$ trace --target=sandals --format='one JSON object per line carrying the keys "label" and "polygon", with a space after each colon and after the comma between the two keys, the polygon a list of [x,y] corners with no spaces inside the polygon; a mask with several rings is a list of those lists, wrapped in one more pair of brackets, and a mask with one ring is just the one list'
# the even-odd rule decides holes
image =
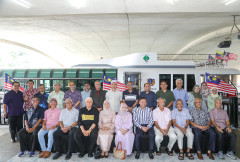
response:
{"label": "sandals", "polygon": [[173,156],[173,151],[171,151],[173,150],[169,151],[168,148],[165,149],[167,153],[169,156]]}
{"label": "sandals", "polygon": [[184,160],[184,153],[182,152],[180,152],[178,158],[180,160]]}
{"label": "sandals", "polygon": [[[195,159],[194,158],[193,156],[190,152],[186,152],[186,157],[187,157],[191,160]],[[189,153],[190,155],[191,156],[188,155]]]}
{"label": "sandals", "polygon": [[159,156],[161,155],[161,151],[156,151],[156,155]]}

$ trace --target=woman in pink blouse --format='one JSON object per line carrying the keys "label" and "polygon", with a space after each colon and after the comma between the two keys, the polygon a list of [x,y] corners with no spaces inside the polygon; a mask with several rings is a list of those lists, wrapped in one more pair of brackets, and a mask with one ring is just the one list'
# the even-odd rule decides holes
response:
{"label": "woman in pink blouse", "polygon": [[118,143],[121,142],[122,142],[122,149],[125,150],[126,150],[126,154],[129,155],[132,153],[133,146],[134,140],[133,127],[132,118],[132,114],[129,112],[127,112],[127,105],[123,103],[122,102],[120,109],[120,110],[116,117],[115,126],[116,130],[115,143],[116,147]]}
{"label": "woman in pink blouse", "polygon": [[[57,130],[57,126],[59,126],[59,119],[61,112],[61,110],[56,107],[57,105],[57,100],[54,98],[52,98],[49,103],[50,104],[50,108],[45,111],[44,116],[43,122],[42,124],[42,128],[39,132],[38,135],[38,139],[41,147],[41,151],[42,151],[40,155],[39,154],[39,158],[43,158],[41,157],[47,158],[51,155],[51,151],[54,140],[53,139],[53,133]],[[47,148],[46,148],[44,136],[46,135],[44,134],[48,134],[48,143]]]}
{"label": "woman in pink blouse", "polygon": [[102,152],[102,157],[108,157],[108,152],[110,148],[112,142],[114,130],[115,122],[115,117],[116,117],[115,113],[111,108],[109,101],[105,100],[103,104],[103,109],[100,113],[99,116],[99,124],[98,122],[99,130],[98,135],[97,144],[100,145]]}

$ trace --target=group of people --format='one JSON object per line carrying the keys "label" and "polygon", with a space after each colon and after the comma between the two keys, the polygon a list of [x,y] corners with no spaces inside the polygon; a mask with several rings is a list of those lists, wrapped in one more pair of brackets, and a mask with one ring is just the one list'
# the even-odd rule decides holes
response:
{"label": "group of people", "polygon": [[[84,91],[80,92],[77,90],[74,82],[69,82],[69,90],[64,93],[61,89],[61,84],[57,82],[54,85],[54,91],[48,94],[45,91],[45,87],[41,84],[39,89],[34,89],[34,83],[32,79],[28,81],[28,89],[23,92],[19,91],[19,82],[13,82],[12,90],[5,94],[4,99],[4,116],[8,117],[9,127],[12,142],[16,141],[16,133],[20,144],[20,157],[27,154],[27,150],[31,150],[28,156],[34,156],[38,142],[42,150],[38,158],[47,158],[51,155],[51,151],[54,143],[56,152],[52,159],[57,159],[63,155],[62,145],[64,140],[64,136],[68,136],[67,140],[68,148],[65,158],[67,160],[71,158],[76,144],[80,153],[78,157],[83,157],[87,151],[88,157],[92,157],[96,144],[100,146],[102,152],[101,156],[107,158],[115,132],[115,146],[120,142],[127,155],[132,153],[134,141],[135,141],[137,153],[135,155],[136,160],[140,158],[142,136],[147,134],[149,141],[149,158],[154,159],[154,146],[156,145],[156,155],[161,156],[161,146],[164,136],[168,136],[169,140],[166,151],[169,156],[173,156],[173,146],[177,140],[180,151],[178,157],[179,161],[184,159],[183,142],[183,137],[187,136],[187,150],[185,156],[192,160],[195,158],[190,152],[194,143],[196,148],[198,158],[203,159],[201,151],[201,140],[202,134],[208,134],[208,157],[213,160],[215,156],[211,153],[215,150],[216,140],[218,145],[218,155],[222,160],[224,157],[223,152],[224,134],[230,138],[230,148],[227,155],[233,159],[235,159],[236,136],[231,129],[229,119],[226,111],[222,109],[222,101],[216,88],[209,90],[205,82],[201,83],[201,87],[194,85],[192,93],[188,95],[187,91],[182,88],[183,82],[181,79],[176,79],[176,88],[172,91],[167,89],[168,86],[166,81],[162,81],[160,85],[160,90],[156,93],[150,90],[151,87],[149,83],[144,83],[144,90],[139,94],[137,90],[134,90],[132,82],[127,83],[128,89],[121,93],[117,88],[117,81],[111,80],[111,90],[107,91],[102,90],[100,81],[95,82],[95,90],[91,91],[89,83],[84,83]],[[46,146],[45,135],[48,134],[48,140]],[[23,129],[23,115],[25,127]]]}

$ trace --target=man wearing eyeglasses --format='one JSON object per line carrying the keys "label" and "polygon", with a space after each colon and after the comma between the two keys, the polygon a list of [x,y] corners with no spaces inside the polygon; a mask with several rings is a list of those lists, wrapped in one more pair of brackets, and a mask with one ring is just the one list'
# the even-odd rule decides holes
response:
{"label": "man wearing eyeglasses", "polygon": [[130,80],[127,84],[128,89],[123,92],[122,100],[123,98],[123,103],[126,103],[127,107],[129,112],[132,112],[133,108],[135,108],[137,106],[139,98],[139,95],[137,90],[133,89],[133,84]]}
{"label": "man wearing eyeglasses", "polygon": [[12,86],[12,90],[6,93],[4,97],[3,103],[4,111],[4,117],[7,118],[8,116],[9,129],[11,137],[11,142],[15,142],[16,140],[15,138],[17,133],[23,128],[23,115],[24,111],[23,106],[24,101],[23,98],[23,94],[20,90],[19,92],[19,86],[20,86],[19,82],[13,82]]}

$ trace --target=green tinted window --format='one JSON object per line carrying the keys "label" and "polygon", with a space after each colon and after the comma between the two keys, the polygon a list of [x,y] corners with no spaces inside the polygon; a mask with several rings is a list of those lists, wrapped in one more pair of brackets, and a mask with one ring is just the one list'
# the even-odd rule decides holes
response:
{"label": "green tinted window", "polygon": [[38,70],[29,70],[27,74],[27,78],[37,78]]}
{"label": "green tinted window", "polygon": [[117,70],[115,69],[106,69],[105,71],[105,75],[112,78],[117,78]]}
{"label": "green tinted window", "polygon": [[65,78],[76,78],[76,71],[78,70],[72,69],[68,69],[70,70],[66,70],[66,74]]}
{"label": "green tinted window", "polygon": [[16,70],[14,76],[14,78],[24,78],[25,74],[25,70]]}
{"label": "green tinted window", "polygon": [[65,70],[54,70],[53,73],[52,78],[63,78],[63,71]]}
{"label": "green tinted window", "polygon": [[88,78],[91,76],[89,74],[90,70],[88,69],[80,69],[79,72],[79,76],[77,77],[82,78]]}
{"label": "green tinted window", "polygon": [[103,70],[101,69],[93,69],[92,72],[92,78],[102,78],[103,74]]}
{"label": "green tinted window", "polygon": [[40,74],[40,78],[50,78],[50,74],[51,70],[41,70]]}

